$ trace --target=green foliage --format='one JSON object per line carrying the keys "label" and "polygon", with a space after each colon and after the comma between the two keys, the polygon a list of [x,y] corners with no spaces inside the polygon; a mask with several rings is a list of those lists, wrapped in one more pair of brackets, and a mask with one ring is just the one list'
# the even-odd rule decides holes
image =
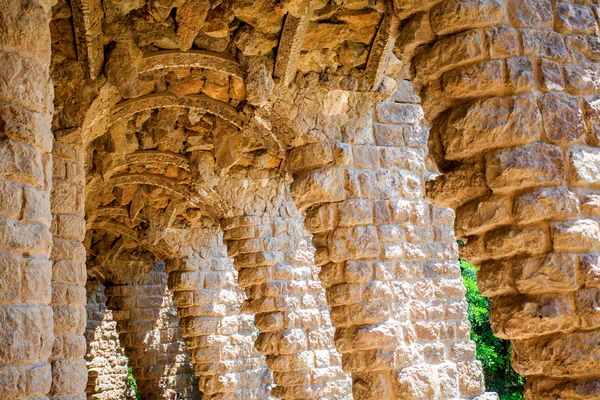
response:
{"label": "green foliage", "polygon": [[477,345],[477,359],[482,361],[487,390],[498,393],[501,400],[523,400],[523,388],[525,381],[512,367],[510,363],[510,342],[496,338],[493,334],[489,319],[490,301],[480,294],[477,285],[477,268],[461,258],[460,263],[463,280],[467,290],[466,299],[469,305],[468,317],[472,327],[471,338]]}
{"label": "green foliage", "polygon": [[127,384],[128,392],[133,394],[133,397],[137,400],[141,400],[141,396],[139,392],[138,393],[137,383],[135,377],[133,376],[132,369],[128,367],[127,370]]}

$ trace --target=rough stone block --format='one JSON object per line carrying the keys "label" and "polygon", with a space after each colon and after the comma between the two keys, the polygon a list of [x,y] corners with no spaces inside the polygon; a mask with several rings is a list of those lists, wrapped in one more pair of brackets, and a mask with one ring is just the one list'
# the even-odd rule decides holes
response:
{"label": "rough stone block", "polygon": [[579,325],[576,311],[568,298],[551,296],[528,297],[520,296],[497,297],[491,302],[490,319],[494,333],[497,337],[505,339],[526,339],[549,334],[576,330]]}
{"label": "rough stone block", "polygon": [[443,74],[442,79],[443,91],[445,95],[455,98],[468,98],[495,94],[506,87],[506,80],[504,74],[504,64],[502,60],[494,60],[475,63],[454,69]]}
{"label": "rough stone block", "polygon": [[491,258],[498,258],[509,257],[524,254],[536,255],[546,252],[550,247],[549,233],[545,227],[533,226],[535,227],[520,227],[500,229],[487,234],[485,240],[485,245],[487,253]]}
{"label": "rough stone block", "polygon": [[570,93],[585,94],[597,94],[600,90],[600,85],[597,80],[600,79],[600,64],[591,62],[585,61],[577,64],[565,64],[564,66],[566,86]]}
{"label": "rough stone block", "polygon": [[527,28],[552,26],[554,17],[552,13],[552,8],[549,0],[508,0],[507,3],[509,17],[516,27],[523,27]]}
{"label": "rough stone block", "polygon": [[422,107],[417,104],[406,104],[385,102],[377,105],[376,108],[376,114],[379,122],[383,123],[402,124],[415,124],[422,123],[424,119],[424,115]]}
{"label": "rough stone block", "polygon": [[575,305],[581,321],[581,327],[584,329],[598,329],[600,326],[600,290],[596,289],[580,289],[575,295]]}
{"label": "rough stone block", "polygon": [[344,175],[344,171],[340,169],[335,168],[313,171],[297,177],[291,185],[290,190],[295,199],[299,209],[304,210],[316,204],[334,202],[344,200],[345,196],[344,184],[345,180]]}
{"label": "rough stone block", "polygon": [[585,134],[586,129],[582,111],[579,107],[577,99],[569,96],[563,93],[549,93],[540,97],[541,110],[544,122],[545,135],[551,143],[563,146],[570,145],[581,140]]}
{"label": "rough stone block", "polygon": [[576,275],[577,265],[576,256],[572,254],[557,253],[553,253],[546,256],[532,258],[518,259],[514,261],[513,266],[514,281],[519,292],[526,294],[538,294],[551,293],[570,292],[578,289],[578,285]]}
{"label": "rough stone block", "polygon": [[433,180],[429,180],[426,184],[426,189],[427,195],[436,206],[440,207],[455,208],[474,199],[488,195],[490,191],[485,180],[481,165],[467,165],[460,165],[457,169],[443,175],[439,175]]}
{"label": "rough stone block", "polygon": [[430,18],[432,27],[436,34],[440,36],[463,31],[470,29],[489,26],[500,25],[504,25],[508,20],[505,9],[504,2],[500,0],[447,0],[432,9]]}
{"label": "rough stone block", "polygon": [[545,58],[556,61],[561,62],[567,61],[568,55],[562,36],[555,32],[547,30],[527,29],[522,29],[521,31],[525,55],[538,58]]}
{"label": "rough stone block", "polygon": [[579,201],[576,194],[564,187],[552,187],[529,190],[515,197],[513,210],[516,221],[521,224],[529,224],[547,220],[556,221],[572,219],[578,216],[579,212]]}
{"label": "rough stone block", "polygon": [[496,192],[507,192],[517,190],[529,186],[555,185],[562,184],[565,166],[560,149],[550,145],[538,143],[494,152],[486,155],[486,176],[488,185]]}
{"label": "rough stone block", "polygon": [[600,288],[600,257],[594,254],[592,255],[580,255],[580,265],[582,276],[582,280],[586,288]]}
{"label": "rough stone block", "polygon": [[39,187],[43,187],[45,180],[44,168],[40,153],[35,147],[23,143],[10,140],[0,141],[0,174],[6,178],[30,184]]}
{"label": "rough stone block", "polygon": [[457,236],[462,237],[480,234],[503,225],[509,225],[512,221],[512,202],[510,198],[506,197],[487,197],[489,198],[477,199],[457,209],[455,226]]}
{"label": "rough stone block", "polygon": [[600,186],[600,149],[588,147],[568,149],[569,171],[569,178],[571,183],[578,186],[596,187]]}
{"label": "rough stone block", "polygon": [[489,99],[476,101],[465,107],[459,107],[451,112],[446,126],[441,133],[446,153],[446,159],[455,160],[471,157],[491,149],[501,147],[510,147],[528,144],[538,140],[541,136],[542,131],[541,127],[542,119],[535,100],[531,95],[514,97],[494,97]]}
{"label": "rough stone block", "polygon": [[478,30],[471,30],[466,32],[451,36],[438,41],[428,50],[416,55],[414,61],[418,75],[435,77],[449,69],[468,62],[472,62],[482,60],[484,56],[484,36],[482,31]]}
{"label": "rough stone block", "polygon": [[553,226],[552,232],[554,251],[577,252],[583,252],[600,248],[600,229],[597,222],[592,220],[579,220],[579,221],[560,223]]}
{"label": "rough stone block", "polygon": [[563,34],[595,34],[597,29],[597,24],[590,6],[581,4],[572,4],[561,2],[556,5],[557,18],[556,23],[556,29]]}

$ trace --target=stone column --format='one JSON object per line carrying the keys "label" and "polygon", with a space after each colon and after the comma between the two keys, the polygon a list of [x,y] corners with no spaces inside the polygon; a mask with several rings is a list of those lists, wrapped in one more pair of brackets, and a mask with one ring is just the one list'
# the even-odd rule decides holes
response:
{"label": "stone column", "polygon": [[83,244],[86,228],[84,216],[84,188],[85,182],[83,145],[79,134],[76,130],[74,134],[57,134],[52,152],[53,162],[53,178],[51,199],[53,246],[51,257],[53,262],[52,283],[52,304],[54,315],[54,328],[55,340],[52,357],[53,381],[51,397],[74,396],[83,397],[87,381],[87,371],[84,357],[86,353],[85,329],[86,325],[86,252]]}
{"label": "stone column", "polygon": [[[424,183],[430,173],[426,164],[428,128],[422,125],[423,111],[409,81],[399,81],[397,92],[385,101],[376,104],[369,94],[337,94],[348,103],[339,105],[339,110],[348,109],[347,114],[324,115],[320,127],[330,140],[307,143],[290,151],[287,162],[294,179],[290,189],[300,209],[306,212],[306,226],[313,235],[317,264],[321,267],[320,278],[326,289],[333,323],[336,328],[335,343],[342,356],[344,370],[352,374],[354,399],[399,399],[472,398],[483,393],[484,387],[481,365],[475,358],[475,344],[469,340],[470,329],[459,266],[456,241],[451,228],[454,214],[449,210],[436,207],[424,199]],[[317,107],[327,111],[327,99]],[[341,119],[345,124],[334,129]]]}
{"label": "stone column", "polygon": [[182,334],[199,382],[199,387],[204,399],[225,398],[259,399],[268,398],[272,381],[264,359],[253,345],[256,338],[256,330],[250,314],[243,312],[240,308],[245,296],[242,290],[237,284],[237,275],[231,259],[227,257],[227,249],[223,242],[223,233],[211,222],[204,227],[190,228],[189,233],[191,239],[189,244],[193,251],[193,256],[171,260],[166,264],[169,275],[169,286],[173,294],[173,302],[178,311]]}
{"label": "stone column", "polygon": [[303,220],[292,202],[275,199],[271,214],[236,217],[224,220],[222,224],[229,255],[234,258],[234,264],[239,273],[238,278],[239,285],[244,288],[248,297],[243,306],[242,310],[255,314],[255,324],[260,333],[255,343],[256,348],[267,357],[267,364],[272,373],[276,386],[271,394],[276,397],[286,399],[339,399],[350,394],[349,380],[342,370],[340,356],[333,345],[333,331],[322,287],[317,276],[318,270],[314,264],[313,249],[310,243],[310,236],[303,227]]}
{"label": "stone column", "polygon": [[87,286],[87,300],[86,309],[87,315],[86,334],[87,350],[86,357],[88,376],[86,391],[87,398],[91,400],[132,399],[128,389],[127,372],[127,358],[119,340],[117,329],[117,323],[113,318],[112,311],[106,308],[105,287],[92,280]]}
{"label": "stone column", "polygon": [[526,396],[531,399],[592,398],[600,397],[600,331],[599,251],[600,247],[600,196],[596,193],[600,183],[600,114],[596,95],[600,93],[597,81],[600,70],[598,46],[598,7],[580,2],[558,2],[543,0],[423,1],[420,5],[424,12],[410,16],[414,1],[396,2],[397,10],[405,20],[398,44],[399,52],[410,58],[410,51],[420,44],[432,42],[417,49],[413,62],[416,84],[421,88],[426,114],[434,126],[431,146],[443,175],[428,185],[429,196],[438,204],[456,209],[456,234],[467,241],[463,256],[481,266],[479,280],[483,294],[492,298],[491,322],[496,336],[512,340],[512,364],[520,374],[527,376]]}
{"label": "stone column", "polygon": [[164,270],[164,264],[158,263],[143,283],[108,286],[105,291],[108,300],[107,307],[112,310],[114,319],[117,323],[120,341],[125,349],[133,375],[136,380],[139,394],[146,400],[170,399],[180,397],[191,400],[199,398],[198,383],[193,371],[181,334],[176,310],[172,303],[172,294],[167,288],[167,275]]}
{"label": "stone column", "polygon": [[52,143],[51,123],[53,110],[53,90],[48,70],[50,62],[49,2],[28,0],[1,0],[0,5],[0,328],[0,398],[41,398],[49,392],[52,380],[49,360],[54,339],[52,310],[49,306],[51,295],[52,264],[49,260],[52,238],[49,229],[51,221],[50,204],[50,193],[52,174],[52,162],[50,154]]}

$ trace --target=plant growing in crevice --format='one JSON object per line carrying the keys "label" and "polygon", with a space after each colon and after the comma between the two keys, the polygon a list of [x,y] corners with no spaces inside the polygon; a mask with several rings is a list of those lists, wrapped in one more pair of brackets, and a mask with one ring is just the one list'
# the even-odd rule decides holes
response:
{"label": "plant growing in crevice", "polygon": [[482,362],[487,391],[497,392],[501,400],[524,400],[523,391],[525,378],[519,375],[512,367],[510,361],[510,342],[493,336],[489,318],[490,306],[490,300],[480,294],[477,284],[477,268],[465,260],[460,259],[461,274],[466,288],[466,299],[468,303],[468,318],[472,328],[471,333],[471,339],[476,342],[477,348],[476,357]]}
{"label": "plant growing in crevice", "polygon": [[129,366],[127,369],[127,394],[136,400],[141,400],[141,396],[139,392],[138,393],[137,383],[135,378],[133,375],[132,370]]}

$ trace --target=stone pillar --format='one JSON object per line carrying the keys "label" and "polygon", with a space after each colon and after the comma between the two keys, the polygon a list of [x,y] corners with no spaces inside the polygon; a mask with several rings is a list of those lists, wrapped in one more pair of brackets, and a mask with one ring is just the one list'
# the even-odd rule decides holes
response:
{"label": "stone pillar", "polygon": [[86,389],[87,398],[91,400],[133,399],[132,394],[128,389],[127,370],[127,358],[123,348],[120,343],[117,328],[117,322],[113,319],[112,311],[106,308],[106,296],[104,295],[105,287],[94,282],[88,283],[86,311],[87,315],[86,335],[87,349],[86,358],[88,373],[88,381]]}
{"label": "stone pillar", "polygon": [[[481,365],[475,358],[475,344],[469,340],[470,331],[463,285],[460,274],[456,241],[452,231],[453,212],[436,207],[424,199],[424,183],[430,174],[426,163],[428,130],[423,124],[423,111],[410,83],[401,81],[395,94],[382,103],[366,94],[342,94],[338,114],[323,117],[319,128],[330,140],[307,143],[290,151],[287,162],[294,179],[290,189],[300,209],[306,212],[306,226],[313,235],[317,264],[321,267],[320,278],[326,289],[333,323],[336,328],[335,343],[342,356],[344,370],[352,374],[354,399],[395,399],[472,398],[483,393],[484,387]],[[326,100],[317,107],[328,110]],[[346,121],[341,127],[338,121]]]}
{"label": "stone pillar", "polygon": [[125,349],[133,375],[136,380],[139,394],[146,400],[168,400],[180,397],[191,400],[199,398],[198,383],[193,371],[179,328],[179,321],[176,310],[172,303],[172,295],[167,288],[167,275],[164,270],[164,265],[158,263],[145,281],[137,284],[107,286],[105,292],[108,299],[107,306],[113,313],[113,317],[117,322],[120,341]]}
{"label": "stone pillar", "polygon": [[168,262],[169,286],[173,294],[173,301],[178,310],[182,334],[197,376],[200,380],[199,387],[204,399],[223,398],[261,399],[268,398],[272,381],[264,359],[253,346],[257,334],[251,316],[239,309],[246,295],[237,284],[237,275],[231,259],[227,257],[227,249],[223,242],[223,233],[211,223],[204,227],[199,227],[191,229],[193,255],[184,259],[175,259]]}
{"label": "stone pillar", "polygon": [[54,336],[52,310],[49,306],[51,295],[52,264],[49,260],[52,238],[49,229],[51,223],[50,196],[52,173],[52,162],[50,154],[52,143],[51,123],[53,110],[53,90],[48,70],[50,62],[49,2],[28,0],[1,0],[0,5],[0,328],[0,398],[39,398],[48,394],[51,384],[51,367],[48,361],[51,354]]}
{"label": "stone pillar", "polygon": [[409,17],[414,1],[396,2],[401,17],[406,17],[398,44],[399,53],[408,53],[422,43],[432,42],[418,49],[413,61],[416,85],[421,88],[426,114],[434,128],[431,146],[443,175],[428,185],[428,192],[436,204],[456,209],[456,234],[467,241],[463,256],[481,266],[479,281],[483,294],[492,298],[491,322],[496,336],[512,340],[512,358],[515,369],[527,378],[526,396],[531,399],[594,398],[600,396],[599,304],[600,196],[596,193],[600,183],[600,150],[598,94],[598,7],[580,2],[557,2],[545,0],[424,1],[421,7],[430,9]]}
{"label": "stone pillar", "polygon": [[229,255],[234,258],[234,264],[239,273],[238,278],[239,285],[244,288],[248,297],[243,306],[242,310],[255,314],[255,324],[260,333],[255,343],[256,348],[267,357],[267,364],[277,386],[272,391],[273,396],[285,399],[325,399],[342,398],[350,394],[350,382],[342,370],[340,356],[333,345],[333,330],[322,287],[318,279],[318,271],[314,263],[313,248],[310,244],[310,236],[303,227],[303,220],[292,201],[275,199],[271,214],[236,217],[224,220],[222,224]]}
{"label": "stone pillar", "polygon": [[55,340],[52,357],[53,379],[51,397],[72,396],[84,397],[87,380],[87,371],[84,357],[86,353],[85,331],[86,323],[86,252],[83,243],[86,230],[84,215],[84,188],[85,182],[83,145],[79,134],[56,135],[53,151],[53,178],[51,199],[53,246],[51,258],[54,263],[52,275],[52,304],[54,315],[54,328]]}

